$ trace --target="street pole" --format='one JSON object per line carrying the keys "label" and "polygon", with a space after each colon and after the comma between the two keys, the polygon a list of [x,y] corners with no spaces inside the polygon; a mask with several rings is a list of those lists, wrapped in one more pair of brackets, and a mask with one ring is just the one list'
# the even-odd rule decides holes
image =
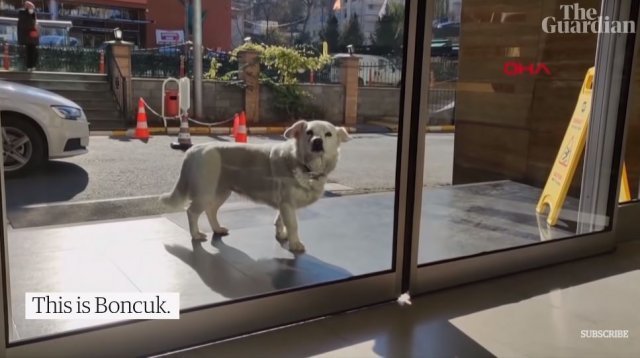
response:
{"label": "street pole", "polygon": [[183,46],[182,61],[184,61],[184,75],[188,77],[188,65],[189,61],[188,61],[190,53],[190,47],[189,43],[190,39],[189,28],[189,12],[190,0],[182,0],[184,7],[184,37],[183,42],[184,42]]}
{"label": "street pole", "polygon": [[[189,10],[190,0],[185,0],[183,1],[184,5],[184,41],[185,43],[189,41],[189,14]],[[188,49],[188,45],[185,45],[185,50],[189,50]],[[185,52],[186,55],[186,51]]]}
{"label": "street pole", "polygon": [[193,0],[193,18],[194,58],[194,86],[195,118],[203,118],[202,88],[203,66],[202,60],[203,58],[202,49],[202,0]]}
{"label": "street pole", "polygon": [[50,15],[52,20],[57,20],[58,18],[58,4],[57,0],[49,0],[49,9]]}

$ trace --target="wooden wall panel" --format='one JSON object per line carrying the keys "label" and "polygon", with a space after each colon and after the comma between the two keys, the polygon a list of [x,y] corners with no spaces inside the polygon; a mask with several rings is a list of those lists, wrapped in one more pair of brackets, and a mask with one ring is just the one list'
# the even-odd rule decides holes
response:
{"label": "wooden wall panel", "polygon": [[456,93],[456,102],[466,104],[463,106],[456,106],[456,124],[458,125],[470,122],[477,124],[494,125],[500,127],[526,128],[528,121],[527,109],[532,99],[532,94],[528,94],[486,93],[470,92],[462,91]]}
{"label": "wooden wall panel", "polygon": [[[460,44],[459,81],[456,102],[456,139],[454,157],[454,184],[504,179],[511,179],[540,187],[544,185],[571,117],[587,69],[594,64],[597,35],[589,34],[544,34],[541,28],[542,18],[548,16],[561,17],[560,4],[566,3],[558,0],[517,1],[489,0],[465,0],[462,5],[462,20]],[[543,73],[536,76],[525,75],[513,77],[503,74],[503,64],[508,61],[517,61],[521,63],[544,63],[551,71],[550,77]],[[521,13],[525,15],[512,17],[515,21],[507,23],[490,22],[501,12]],[[576,1],[583,7],[600,7],[598,0]],[[577,194],[580,182],[578,174],[570,193]]]}
{"label": "wooden wall panel", "polygon": [[[628,111],[627,122],[626,145],[624,151],[625,160],[627,167],[631,192],[632,198],[638,198],[640,195],[639,180],[640,182],[640,61],[636,59],[633,70],[629,106]],[[640,49],[636,56],[640,56]]]}
{"label": "wooden wall panel", "polygon": [[458,178],[457,184],[508,179],[522,181],[526,173],[526,161],[522,160],[527,156],[529,132],[525,129],[502,128],[483,124],[465,123],[461,126],[456,128],[456,138],[454,146],[455,159],[454,172],[454,178]]}

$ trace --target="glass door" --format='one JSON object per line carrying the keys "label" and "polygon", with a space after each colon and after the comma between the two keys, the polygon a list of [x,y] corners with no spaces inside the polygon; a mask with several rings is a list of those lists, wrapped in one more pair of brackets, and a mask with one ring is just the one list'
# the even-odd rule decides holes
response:
{"label": "glass door", "polygon": [[[445,20],[427,21],[425,44],[431,44],[431,54],[424,57],[423,68],[429,68],[430,76],[425,79],[420,131],[427,129],[419,144],[416,208],[422,211],[419,221],[419,248],[415,260],[419,267],[414,292],[422,292],[611,250],[615,244],[613,228],[621,169],[620,151],[626,112],[627,93],[629,86],[637,6],[628,1],[584,1],[568,4],[561,1],[508,2],[467,0],[462,2],[458,34],[445,42],[438,38]],[[598,31],[598,17],[611,19],[611,23],[603,23]],[[438,2],[427,13],[439,13]]]}
{"label": "glass door", "polygon": [[629,93],[627,125],[625,132],[625,143],[623,153],[623,172],[621,175],[620,202],[620,206],[618,210],[618,228],[617,226],[619,240],[634,240],[638,238],[635,233],[640,207],[638,200],[640,197],[640,169],[640,161],[638,146],[640,144],[639,131],[640,120],[638,102],[636,99],[639,95],[639,89],[640,69],[638,59],[638,53],[640,46],[636,46],[636,52],[635,61],[633,67],[631,88]]}
{"label": "glass door", "polygon": [[[176,137],[153,134],[146,142],[120,134],[87,137],[87,125],[108,125],[95,98],[110,98],[107,84],[71,80],[48,84],[62,95],[71,96],[88,118],[72,109],[55,110],[45,103],[43,112],[65,128],[54,141],[47,135],[60,127],[37,130],[39,123],[26,120],[28,113],[18,114],[20,98],[1,97],[4,162],[1,197],[4,222],[2,239],[3,335],[2,356],[38,356],[57,351],[68,356],[86,356],[96,353],[114,356],[144,355],[262,330],[396,299],[399,295],[406,261],[405,239],[409,173],[416,164],[404,130],[417,119],[417,102],[412,73],[420,73],[420,65],[414,62],[416,25],[420,16],[416,2],[396,2],[389,10],[388,21],[401,45],[382,53],[361,53],[366,47],[334,39],[326,58],[317,58],[323,52],[294,49],[296,56],[313,56],[335,68],[340,75],[336,81],[303,80],[245,89],[221,81],[205,81],[204,88],[205,108],[213,124],[246,111],[247,97],[259,92],[260,113],[247,113],[249,133],[246,145],[227,133],[190,136],[194,148],[186,153],[170,148]],[[93,320],[64,316],[49,320],[27,319],[28,293],[37,293],[65,311],[67,300],[72,300],[71,309],[84,311],[83,302],[112,294],[179,293],[179,320],[102,319]],[[396,66],[385,85],[358,86],[362,57],[383,58]],[[151,107],[158,108],[163,79],[131,79],[135,97],[144,97]],[[359,132],[361,122],[389,116],[400,128],[399,133]],[[158,202],[159,195],[175,192],[169,199],[180,199],[184,184],[199,176],[206,185],[193,190],[173,209]],[[289,88],[307,106],[295,108],[296,114],[276,105],[283,97],[278,88]],[[378,16],[357,16],[353,8],[352,19],[334,30],[357,32],[362,20],[375,29]],[[204,162],[192,163],[204,151],[215,154]],[[193,168],[194,174],[179,180],[183,166]],[[324,121],[297,121],[300,116]],[[334,16],[324,26],[337,26]],[[223,154],[232,145],[236,154]],[[247,76],[256,74],[240,66]],[[282,81],[282,76],[273,76],[272,82]],[[64,298],[69,292],[79,297]],[[289,12],[272,9],[274,14]]]}

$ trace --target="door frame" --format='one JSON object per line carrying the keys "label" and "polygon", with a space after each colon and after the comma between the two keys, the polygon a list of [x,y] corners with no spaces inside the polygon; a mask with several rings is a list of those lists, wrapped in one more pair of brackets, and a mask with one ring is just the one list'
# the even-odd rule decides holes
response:
{"label": "door frame", "polygon": [[[600,192],[598,206],[605,207],[610,221],[603,231],[566,238],[547,241],[442,261],[420,265],[413,280],[412,293],[423,293],[513,273],[613,251],[622,233],[638,232],[637,218],[633,223],[626,221],[623,229],[617,225],[619,207],[617,203],[622,165],[621,154],[623,146],[628,106],[628,97],[632,71],[638,41],[636,34],[627,34],[624,38],[598,35],[598,48],[596,52],[597,73],[601,73],[605,67],[609,74],[604,80],[595,80],[594,94],[597,92],[612,104],[607,111],[592,111],[592,121],[604,128],[607,122],[607,134],[602,136],[600,145],[591,148],[607,149],[600,157],[599,168],[606,168],[607,174],[619,180],[601,180],[600,185],[596,187]],[[631,0],[603,0],[601,4],[601,15],[620,20],[630,19],[638,23],[638,3]],[[417,171],[421,173],[424,168],[424,148],[419,148],[417,164]],[[601,90],[612,85],[618,86],[618,90],[610,93]],[[416,189],[416,196],[422,197],[422,187]],[[613,125],[605,119],[612,117],[617,119]],[[640,212],[640,204],[634,212]],[[421,208],[414,207],[414,213]],[[588,177],[593,170],[585,173]],[[603,195],[608,195],[603,203]],[[635,210],[627,209],[629,213]]]}

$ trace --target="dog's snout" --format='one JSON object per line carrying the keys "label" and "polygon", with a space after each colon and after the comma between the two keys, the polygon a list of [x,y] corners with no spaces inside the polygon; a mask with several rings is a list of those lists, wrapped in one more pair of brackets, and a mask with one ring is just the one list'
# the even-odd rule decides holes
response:
{"label": "dog's snout", "polygon": [[315,151],[322,151],[324,150],[323,146],[323,142],[322,138],[314,138],[311,142],[312,150]]}

